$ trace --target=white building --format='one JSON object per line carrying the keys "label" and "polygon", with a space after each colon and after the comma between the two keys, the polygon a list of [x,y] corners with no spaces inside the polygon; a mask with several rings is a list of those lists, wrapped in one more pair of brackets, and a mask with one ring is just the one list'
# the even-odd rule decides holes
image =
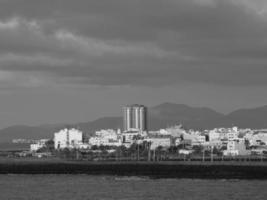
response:
{"label": "white building", "polygon": [[166,132],[173,137],[181,137],[181,135],[186,134],[186,132],[183,128],[182,125],[176,125],[171,127],[170,127],[166,129]]}
{"label": "white building", "polygon": [[124,131],[121,136],[122,141],[123,145],[127,144],[131,144],[135,142],[137,141],[135,140],[142,140],[147,137],[147,133],[146,131],[142,131],[137,129],[132,129],[128,131]]}
{"label": "white building", "polygon": [[158,136],[171,136],[176,138],[181,136],[182,135],[186,133],[187,132],[183,129],[182,125],[174,125],[176,126],[172,126],[165,129],[161,129],[156,131],[149,131],[150,136],[151,135]]}
{"label": "white building", "polygon": [[171,145],[171,139],[168,137],[161,137],[157,138],[151,138],[147,139],[148,142],[152,142],[151,143],[150,149],[153,150],[160,146],[163,147],[170,147]]}
{"label": "white building", "polygon": [[219,140],[216,140],[208,142],[204,145],[207,146],[211,146],[215,147],[219,149],[223,146],[223,141]]}
{"label": "white building", "polygon": [[234,127],[230,130],[229,131],[227,134],[227,137],[228,141],[234,140],[238,139],[238,135],[239,133],[237,127]]}
{"label": "white building", "polygon": [[115,130],[111,129],[106,129],[108,130],[104,130],[96,131],[95,133],[95,137],[90,137],[89,140],[89,144],[93,146],[95,145],[98,146],[102,146],[100,145],[107,146],[120,146],[121,144],[121,133],[119,129],[118,129],[117,133]]}
{"label": "white building", "polygon": [[108,138],[102,137],[91,137],[89,140],[89,144],[93,146],[95,145],[98,146],[102,146],[100,145],[107,146],[120,146],[122,145],[121,141],[122,140],[117,138],[115,139]]}
{"label": "white building", "polygon": [[79,143],[78,145],[77,143],[77,148],[80,149],[90,149],[91,147],[91,145],[87,143]]}
{"label": "white building", "polygon": [[233,140],[238,138],[239,132],[238,128],[237,127],[233,127],[231,128],[216,128],[212,130],[208,131],[209,140],[210,142],[214,141],[225,140],[223,139],[228,140]]}
{"label": "white building", "polygon": [[226,156],[229,155],[233,156],[238,155],[248,155],[250,151],[246,150],[245,140],[243,139],[235,139],[237,140],[232,140],[228,141],[227,146],[227,150],[226,150],[222,153]]}
{"label": "white building", "polygon": [[54,141],[55,149],[72,148],[78,148],[81,143],[82,145],[83,136],[82,132],[76,129],[72,129],[74,128],[70,129],[65,129],[61,130],[58,132],[54,134]]}
{"label": "white building", "polygon": [[190,144],[193,146],[205,145],[206,143],[206,137],[205,135],[201,135],[201,132],[192,130],[191,131],[190,129],[188,133],[184,133],[182,136],[183,140],[190,141]]}
{"label": "white building", "polygon": [[267,133],[263,132],[257,132],[254,134],[246,134],[245,137],[249,142],[250,145],[253,146],[258,146],[267,145]]}
{"label": "white building", "polygon": [[37,143],[31,144],[30,145],[30,151],[34,152],[46,146],[46,142],[50,139],[41,139],[37,141],[35,142]]}
{"label": "white building", "polygon": [[103,137],[111,139],[117,139],[118,134],[119,130],[116,132],[115,130],[111,129],[107,129],[105,130],[103,129],[99,131],[94,132],[96,133],[94,134],[98,137]]}
{"label": "white building", "polygon": [[202,135],[198,135],[192,138],[192,146],[204,145],[206,142],[206,137]]}
{"label": "white building", "polygon": [[185,155],[189,155],[194,152],[192,151],[194,150],[181,149],[180,149],[178,153],[181,154]]}
{"label": "white building", "polygon": [[181,138],[179,137],[175,139],[175,146],[177,146],[181,144]]}
{"label": "white building", "polygon": [[215,141],[220,139],[221,135],[221,133],[217,130],[219,129],[215,129],[213,130],[212,130],[208,132],[209,140],[210,141]]}
{"label": "white building", "polygon": [[133,131],[131,132],[126,132],[122,134],[122,142],[125,143],[133,143],[134,142],[134,138],[140,135],[139,132],[135,132]]}

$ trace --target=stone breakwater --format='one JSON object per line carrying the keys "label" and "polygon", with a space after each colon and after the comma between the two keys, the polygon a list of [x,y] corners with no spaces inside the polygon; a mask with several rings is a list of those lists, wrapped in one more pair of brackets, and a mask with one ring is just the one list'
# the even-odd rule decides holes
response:
{"label": "stone breakwater", "polygon": [[210,179],[267,179],[267,163],[205,163],[197,162],[196,163],[190,162],[140,162],[101,162],[69,161],[59,161],[55,162],[43,161],[26,161],[28,162],[20,161],[14,162],[0,162],[0,174],[78,174],[101,175],[131,176],[147,176],[153,178],[187,178]]}

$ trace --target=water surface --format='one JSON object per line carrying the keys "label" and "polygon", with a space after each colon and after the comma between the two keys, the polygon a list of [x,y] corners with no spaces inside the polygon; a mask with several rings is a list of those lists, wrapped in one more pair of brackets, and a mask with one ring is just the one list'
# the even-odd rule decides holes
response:
{"label": "water surface", "polygon": [[166,200],[170,199],[193,200],[197,199],[210,200],[226,200],[230,199],[241,200],[251,199],[256,200],[262,200],[267,198],[267,181],[255,180],[211,180],[189,179],[152,179],[144,177],[127,177],[105,176],[73,175],[0,175],[0,200],[55,200],[59,199],[70,200],[108,200],[112,199],[131,200],[142,199],[147,200]]}

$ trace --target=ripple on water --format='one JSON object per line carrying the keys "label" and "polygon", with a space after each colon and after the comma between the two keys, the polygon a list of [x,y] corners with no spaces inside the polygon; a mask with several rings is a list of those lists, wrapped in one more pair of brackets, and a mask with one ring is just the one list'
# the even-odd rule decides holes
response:
{"label": "ripple on water", "polygon": [[267,181],[257,180],[229,180],[223,179],[213,180],[191,179],[151,179],[147,177],[128,176],[124,177],[116,176],[102,176],[80,175],[18,175],[10,174],[8,175],[0,175],[0,199],[21,200],[47,200],[64,199],[68,200],[105,199],[127,199],[131,200],[140,199],[162,200],[169,199],[173,199],[192,200],[197,199],[214,200],[237,199],[261,200],[266,198],[267,194]]}

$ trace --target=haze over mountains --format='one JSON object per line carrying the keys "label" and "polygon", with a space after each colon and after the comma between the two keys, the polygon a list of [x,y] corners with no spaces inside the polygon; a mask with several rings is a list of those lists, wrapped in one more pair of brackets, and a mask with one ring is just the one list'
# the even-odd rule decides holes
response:
{"label": "haze over mountains", "polygon": [[[148,125],[150,130],[156,130],[177,124],[183,124],[184,127],[188,129],[211,129],[217,127],[228,127],[237,126],[241,128],[267,128],[267,106],[257,107],[259,108],[244,109],[240,109],[232,112],[226,115],[205,107],[192,107],[182,104],[165,103],[148,108]],[[29,139],[52,138],[55,131],[65,127],[75,127],[90,135],[96,130],[112,128],[113,129],[122,128],[122,117],[104,117],[94,121],[83,123],[62,125],[62,124],[35,126],[36,127],[24,126],[13,126],[0,130],[0,143],[9,142],[13,139],[22,138]]]}

